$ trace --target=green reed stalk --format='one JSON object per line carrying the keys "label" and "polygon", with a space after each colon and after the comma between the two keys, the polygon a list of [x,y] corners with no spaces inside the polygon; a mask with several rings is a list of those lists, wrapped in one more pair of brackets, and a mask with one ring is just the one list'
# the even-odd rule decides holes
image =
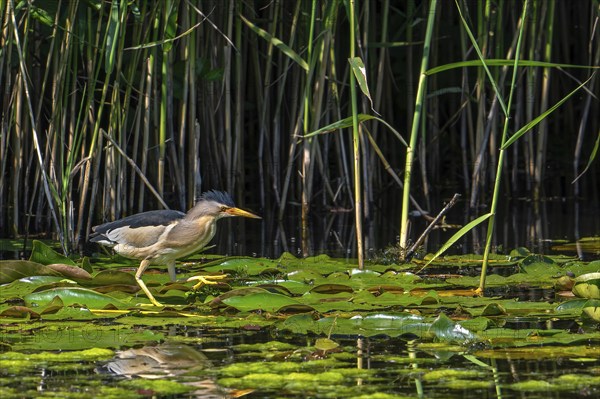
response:
{"label": "green reed stalk", "polygon": [[[354,166],[354,197],[355,223],[357,246],[358,268],[363,270],[364,266],[363,242],[362,219],[361,173],[360,160],[360,150],[359,146],[360,142],[359,133],[357,96],[356,87],[356,79],[354,73],[349,73],[350,79],[351,104],[352,108],[353,142]],[[356,33],[355,14],[355,0],[349,0],[350,45],[350,59],[354,59],[355,55],[355,37]]]}
{"label": "green reed stalk", "polygon": [[419,130],[419,124],[425,98],[425,90],[426,72],[428,68],[430,49],[431,43],[437,4],[437,0],[431,0],[428,16],[420,73],[415,102],[415,109],[413,114],[413,118],[410,141],[406,151],[405,172],[402,205],[401,221],[399,246],[402,248],[407,248],[408,228],[408,216],[410,196],[411,181],[415,152]]}
{"label": "green reed stalk", "polygon": [[[302,248],[303,256],[309,256],[309,230],[308,225],[311,191],[311,180],[312,160],[313,156],[312,151],[312,139],[303,140],[302,173],[302,206],[301,210],[302,226]],[[312,74],[311,68],[306,69],[304,100],[303,134],[306,135],[310,132],[310,122]],[[316,14],[317,0],[312,0],[311,13],[309,23],[309,29],[306,58],[312,67],[313,64],[313,39]]]}
{"label": "green reed stalk", "polygon": [[[521,49],[521,44],[524,31],[528,6],[528,0],[525,0],[519,28],[519,34],[515,50],[511,84],[509,92],[501,141],[501,145],[498,160],[493,192],[492,203],[490,209],[490,216],[488,220],[488,225],[486,237],[486,241],[484,251],[482,268],[480,278],[480,283],[477,292],[482,294],[485,287],[485,283],[494,227],[495,218],[499,195],[504,159],[506,151],[504,146],[508,138],[508,130],[511,114],[511,108],[516,80],[519,70],[518,68]],[[500,96],[499,91],[496,95]]]}

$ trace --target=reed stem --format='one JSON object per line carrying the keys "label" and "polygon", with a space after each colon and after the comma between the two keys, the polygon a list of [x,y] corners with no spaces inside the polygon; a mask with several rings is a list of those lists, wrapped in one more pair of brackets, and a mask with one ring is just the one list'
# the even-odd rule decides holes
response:
{"label": "reed stem", "polygon": [[419,130],[419,124],[421,120],[421,114],[425,98],[425,90],[426,72],[428,68],[431,43],[437,4],[437,0],[431,0],[428,15],[427,24],[423,48],[423,52],[415,102],[410,139],[409,145],[406,150],[405,170],[402,205],[399,246],[404,249],[408,248],[408,231],[409,229],[408,222],[411,182],[416,147]]}

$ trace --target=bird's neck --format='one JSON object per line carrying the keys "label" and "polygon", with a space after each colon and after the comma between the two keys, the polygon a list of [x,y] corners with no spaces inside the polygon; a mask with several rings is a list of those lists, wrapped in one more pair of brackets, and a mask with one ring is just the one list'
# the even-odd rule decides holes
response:
{"label": "bird's neck", "polygon": [[216,220],[208,215],[192,220],[183,219],[169,232],[168,241],[179,247],[197,248],[198,250],[207,245],[209,241],[213,238],[216,232]]}

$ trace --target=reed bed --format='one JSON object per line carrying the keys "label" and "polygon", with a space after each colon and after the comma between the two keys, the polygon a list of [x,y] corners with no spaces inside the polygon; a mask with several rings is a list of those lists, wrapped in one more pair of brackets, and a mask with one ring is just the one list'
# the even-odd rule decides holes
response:
{"label": "reed bed", "polygon": [[[433,191],[448,197],[461,192],[467,205],[465,224],[495,210],[488,205],[502,194],[538,201],[550,196],[598,196],[598,170],[596,156],[600,134],[597,68],[600,57],[599,2],[535,1],[524,2],[458,1],[266,1],[213,0],[20,2],[4,0],[1,4],[0,71],[0,235],[4,237],[44,233],[60,240],[66,253],[79,249],[96,223],[159,207],[188,209],[203,190],[222,189],[232,193],[240,205],[274,214],[274,221],[299,210],[306,256],[309,250],[308,215],[315,211],[354,211],[356,225],[373,218],[380,197],[388,194],[402,199],[402,220],[397,221],[403,248],[420,233],[410,229],[408,214],[415,210],[436,214],[445,204],[429,202]],[[543,118],[507,146],[510,137],[542,114]],[[359,248],[368,244],[369,234],[357,230]],[[493,224],[483,239],[492,240]],[[545,112],[561,101],[555,113]]]}

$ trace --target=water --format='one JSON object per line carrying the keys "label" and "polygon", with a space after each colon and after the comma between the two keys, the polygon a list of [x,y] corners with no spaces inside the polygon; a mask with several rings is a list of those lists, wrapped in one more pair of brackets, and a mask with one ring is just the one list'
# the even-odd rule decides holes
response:
{"label": "water", "polygon": [[[539,314],[492,316],[480,339],[472,342],[448,342],[431,338],[373,336],[333,334],[330,338],[338,347],[325,352],[317,348],[317,339],[327,335],[295,334],[275,326],[261,326],[260,321],[279,319],[281,315],[262,312],[237,313],[226,309],[216,309],[211,312],[190,308],[186,319],[167,314],[159,320],[149,316],[132,314],[82,321],[63,319],[52,321],[51,313],[36,319],[15,321],[5,315],[0,318],[0,398],[40,397],[158,397],[217,398],[243,394],[250,398],[358,398],[376,395],[381,398],[404,397],[455,398],[584,398],[600,396],[600,336],[598,325],[578,315]],[[597,201],[576,202],[559,199],[544,201],[535,206],[527,201],[503,201],[498,215],[494,249],[504,253],[520,245],[539,253],[552,253],[552,241],[597,235],[600,230],[599,207]],[[221,222],[211,253],[277,258],[285,251],[301,256],[299,209],[289,207],[290,213],[281,225],[267,211],[262,221],[235,219]],[[354,258],[355,242],[352,213],[317,212],[311,222],[310,253],[325,253],[342,258]],[[368,256],[375,256],[383,248],[397,242],[399,209],[382,204],[374,213],[373,222],[365,226]],[[550,303],[561,300],[553,288],[512,286],[487,289],[486,294],[517,302]],[[456,254],[479,252],[486,231],[479,229],[450,250]],[[440,306],[394,310],[434,316],[441,311],[451,314],[453,319],[461,320],[459,309]],[[97,347],[110,349],[109,356],[98,358],[76,357],[71,360],[52,357]],[[425,245],[427,251],[434,251],[457,230],[434,230]],[[459,203],[447,216],[446,223],[463,224],[472,218]],[[169,350],[169,355],[160,359],[143,357],[158,350]],[[422,220],[414,220],[413,231],[420,232],[427,226]],[[119,356],[138,366],[128,373]],[[241,320],[238,327],[218,327],[236,319]],[[551,339],[564,333],[569,335],[565,341]],[[142,371],[140,364],[153,366],[149,371]],[[15,253],[4,253],[5,257],[15,259]],[[83,324],[84,336],[76,335]],[[351,317],[342,311],[339,317]],[[580,254],[581,259],[594,255]]]}
{"label": "water", "polygon": [[[501,253],[520,247],[526,247],[537,253],[554,253],[551,249],[554,242],[574,241],[583,237],[599,236],[600,232],[600,202],[592,200],[580,201],[559,198],[533,203],[529,200],[500,200],[494,235],[494,250]],[[214,242],[216,246],[212,253],[278,258],[284,250],[300,257],[303,253],[301,239],[300,208],[289,206],[286,218],[281,224],[276,222],[276,210],[262,213],[263,221],[234,219],[221,223]],[[356,241],[353,212],[331,212],[316,210],[311,218],[310,231],[309,255],[326,254],[340,258],[356,258]],[[381,205],[374,207],[373,220],[364,223],[365,241],[365,252],[368,258],[376,257],[384,248],[397,244],[399,233],[400,209],[388,203],[394,200],[388,196]],[[487,227],[485,221],[450,249],[449,254],[482,253]],[[461,201],[450,210],[445,219],[446,224],[461,226],[485,213],[487,208],[475,215],[470,215],[465,202]],[[436,252],[459,228],[434,229],[425,242],[423,251]],[[411,219],[411,236],[413,241],[426,229],[427,223],[423,218]],[[594,255],[581,253],[582,259]],[[444,205],[440,205],[433,213],[435,215]],[[436,203],[443,204],[445,200],[441,199]]]}
{"label": "water", "polygon": [[[109,359],[98,361],[42,362],[20,373],[18,379],[10,372],[14,367],[3,368],[0,375],[3,398],[18,397],[76,396],[80,398],[119,395],[130,397],[225,397],[242,388],[247,389],[249,398],[292,398],[307,397],[324,398],[343,397],[347,398],[378,394],[387,397],[471,398],[537,398],[596,397],[600,392],[600,382],[590,384],[596,371],[600,369],[600,360],[541,352],[536,355],[536,346],[522,351],[497,351],[493,354],[483,345],[465,346],[447,345],[381,337],[369,338],[331,337],[341,346],[325,354],[314,349],[315,338],[265,330],[256,332],[213,328],[187,328],[180,326],[153,329],[166,334],[163,344],[129,348]],[[167,385],[159,385],[156,380],[171,382]]]}

